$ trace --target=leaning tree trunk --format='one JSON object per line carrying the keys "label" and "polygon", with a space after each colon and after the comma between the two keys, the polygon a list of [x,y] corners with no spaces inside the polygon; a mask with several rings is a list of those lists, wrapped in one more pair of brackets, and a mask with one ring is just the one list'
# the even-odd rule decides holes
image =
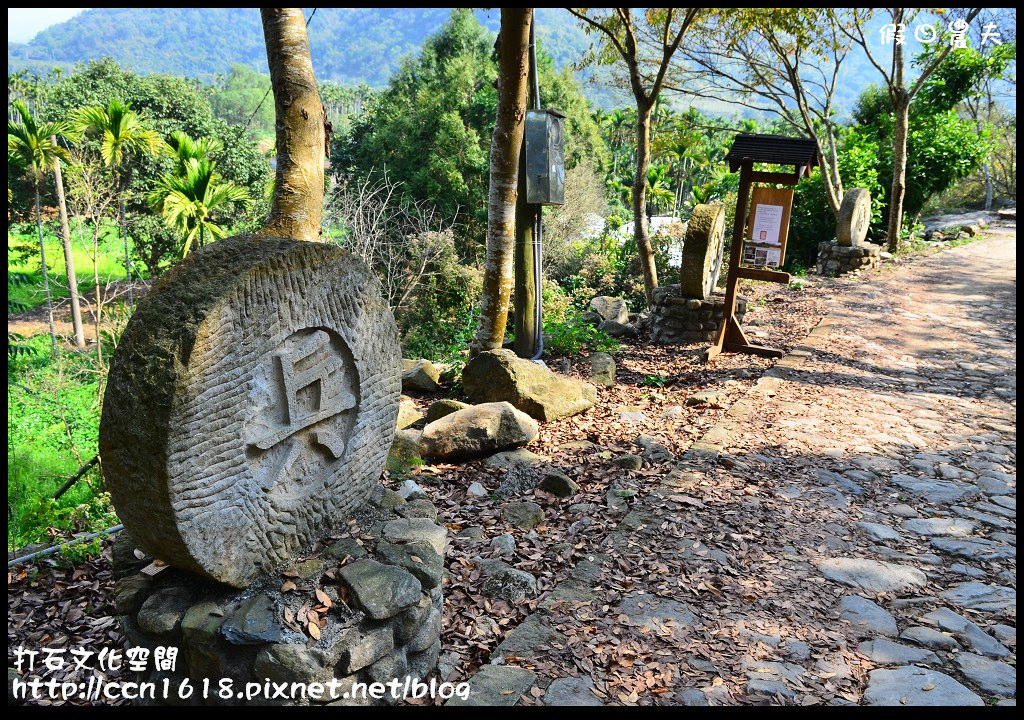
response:
{"label": "leaning tree trunk", "polygon": [[894,253],[898,250],[901,232],[903,204],[906,188],[907,143],[909,124],[909,102],[902,95],[897,98],[896,106],[894,110],[895,120],[893,154],[893,176],[890,196],[887,241],[887,248],[889,252]]}
{"label": "leaning tree trunk", "polygon": [[633,187],[634,232],[643,276],[646,299],[649,307],[653,304],[653,290],[659,286],[654,251],[650,241],[646,212],[647,207],[646,198],[647,177],[650,161],[650,107],[645,108],[638,104],[637,113],[637,140],[636,171]]}
{"label": "leaning tree trunk", "polygon": [[515,239],[515,219],[519,158],[523,140],[529,65],[529,32],[532,20],[532,8],[502,8],[499,41],[498,96],[496,123],[491,145],[486,257],[480,315],[475,337],[470,346],[471,355],[501,347],[507,322],[509,299],[513,282],[513,266]]}
{"label": "leaning tree trunk", "polygon": [[317,89],[309,48],[305,19],[301,8],[260,8],[275,102],[276,120],[277,164],[271,213],[259,233],[305,241],[320,240],[324,190],[324,158],[327,153],[326,113]]}
{"label": "leaning tree trunk", "polygon": [[[85,348],[85,341],[75,268],[71,244],[70,229],[68,219],[66,202],[59,158],[54,158],[54,173],[64,255],[71,303],[72,319],[75,346],[80,349]],[[51,136],[51,142],[56,143],[56,136]]]}
{"label": "leaning tree trunk", "polygon": [[40,249],[41,263],[45,296],[48,315],[52,354],[56,357],[57,351],[56,338],[53,309],[46,261],[41,218],[41,210],[39,186],[38,176],[35,181],[35,206],[38,237]]}

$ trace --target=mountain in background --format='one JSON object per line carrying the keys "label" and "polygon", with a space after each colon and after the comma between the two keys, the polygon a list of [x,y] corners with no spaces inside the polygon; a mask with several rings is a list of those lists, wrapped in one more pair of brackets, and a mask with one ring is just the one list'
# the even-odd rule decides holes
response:
{"label": "mountain in background", "polygon": [[[253,8],[95,8],[41,32],[27,44],[8,43],[8,72],[24,69],[40,72],[109,56],[140,73],[161,73],[210,80],[236,62],[267,73],[267,62],[259,11]],[[384,87],[404,56],[417,52],[426,38],[437,31],[450,15],[450,8],[319,8],[310,23],[309,32],[312,58],[319,78],[345,85],[368,84],[372,87]],[[537,9],[540,42],[560,68],[579,60],[591,41],[566,11],[552,8]],[[481,23],[496,33],[499,25],[498,9],[476,12]]]}
{"label": "mountain in background", "polygon": [[[68,71],[75,63],[109,57],[139,73],[158,73],[212,80],[219,74],[227,75],[233,64],[242,64],[264,73],[268,72],[259,10],[250,8],[95,8],[41,32],[27,44],[8,43],[8,73],[25,69],[44,76],[55,67]],[[452,11],[447,8],[318,8],[309,25],[312,58],[319,79],[349,86],[365,83],[374,88],[384,87],[404,57],[418,52],[426,38],[439,30]],[[573,67],[590,47],[591,38],[568,12],[560,8],[537,8],[537,32],[541,47],[554,59],[557,68]],[[863,54],[853,52],[842,67],[834,105],[843,117],[848,115],[865,86],[879,81],[878,74]],[[630,92],[609,88],[607,67],[578,72],[588,99],[602,109],[633,105]],[[705,111],[728,117],[766,117],[751,109],[706,98],[686,99],[665,95],[673,106],[684,107],[691,104]],[[499,29],[500,10],[476,10],[479,21],[494,33]],[[869,37],[876,36],[885,20],[876,16],[865,29]],[[922,45],[908,37],[909,56],[914,57]],[[1015,100],[1015,85],[1008,93]]]}

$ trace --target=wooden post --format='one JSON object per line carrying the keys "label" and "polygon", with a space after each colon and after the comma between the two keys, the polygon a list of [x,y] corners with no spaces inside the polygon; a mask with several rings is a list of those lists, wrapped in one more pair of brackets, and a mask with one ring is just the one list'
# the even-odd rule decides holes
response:
{"label": "wooden post", "polygon": [[746,342],[746,338],[734,317],[738,288],[738,272],[742,257],[743,238],[746,225],[747,207],[749,199],[753,161],[747,157],[742,162],[740,180],[731,246],[725,297],[725,319],[715,342],[705,353],[705,361],[710,361],[722,352],[727,342]]}
{"label": "wooden post", "polygon": [[[746,231],[751,187],[754,177],[760,174],[753,171],[753,161],[749,158],[744,158],[741,164],[741,171],[731,248],[725,298],[726,315],[716,341],[705,353],[705,361],[709,362],[723,352],[744,352],[770,358],[782,357],[784,352],[774,348],[751,344],[748,340],[735,316],[739,280],[744,277],[775,282],[789,282],[791,276],[787,273],[741,268],[744,238]],[[772,181],[781,181],[773,177]]]}

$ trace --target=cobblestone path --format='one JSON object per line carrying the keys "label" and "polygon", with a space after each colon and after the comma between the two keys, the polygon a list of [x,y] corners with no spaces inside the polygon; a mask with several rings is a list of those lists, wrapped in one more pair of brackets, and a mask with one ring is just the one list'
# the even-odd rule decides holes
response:
{"label": "cobblestone path", "polygon": [[694,446],[654,492],[634,505],[598,554],[578,564],[569,579],[541,603],[540,610],[515,629],[472,683],[482,702],[562,704],[870,704],[945,705],[1015,704],[1016,642],[1015,231],[993,228],[989,238],[883,272],[835,300],[837,306],[803,347],[778,365],[730,413],[717,447]]}

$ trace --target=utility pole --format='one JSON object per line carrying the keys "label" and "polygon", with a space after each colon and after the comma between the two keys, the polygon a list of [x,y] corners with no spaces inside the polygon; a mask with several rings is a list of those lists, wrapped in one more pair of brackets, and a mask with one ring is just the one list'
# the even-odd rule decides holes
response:
{"label": "utility pole", "polygon": [[[532,358],[538,349],[538,338],[542,328],[537,327],[536,302],[537,304],[534,247],[534,226],[541,206],[527,203],[526,166],[526,145],[525,137],[520,153],[516,209],[516,235],[514,269],[514,351],[519,357]],[[535,33],[536,14],[530,29],[530,64],[532,109],[540,109],[536,64]]]}
{"label": "utility pole", "polygon": [[533,228],[537,206],[527,203],[525,153],[525,143],[520,155],[518,187],[518,195],[516,205],[516,236],[514,270],[514,349],[517,355],[524,358],[532,358],[536,350],[536,337],[538,330],[536,326],[536,296],[535,289]]}

